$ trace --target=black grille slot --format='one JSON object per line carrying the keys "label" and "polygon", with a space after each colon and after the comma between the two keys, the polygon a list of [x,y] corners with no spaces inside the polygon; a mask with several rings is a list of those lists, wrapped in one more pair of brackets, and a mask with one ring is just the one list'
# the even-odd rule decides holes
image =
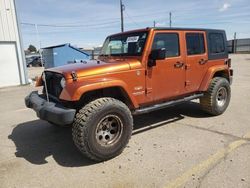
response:
{"label": "black grille slot", "polygon": [[[46,71],[45,74],[46,78],[46,82],[49,95],[51,95],[57,98],[59,98],[59,97],[61,93],[63,88],[62,88],[60,83],[62,78],[63,78],[63,75],[62,75],[58,73],[50,72]],[[45,94],[45,89],[44,92]]]}

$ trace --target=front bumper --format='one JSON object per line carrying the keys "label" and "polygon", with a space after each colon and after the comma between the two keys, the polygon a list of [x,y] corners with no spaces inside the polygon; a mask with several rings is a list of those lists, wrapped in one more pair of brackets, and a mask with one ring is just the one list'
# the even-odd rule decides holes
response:
{"label": "front bumper", "polygon": [[74,109],[70,109],[66,108],[61,105],[57,103],[52,102],[48,102],[40,95],[39,95],[37,91],[33,91],[35,92],[31,92],[25,99],[26,108],[27,107],[33,109],[36,113],[38,118],[60,125],[67,125],[72,124],[75,116],[76,110]]}

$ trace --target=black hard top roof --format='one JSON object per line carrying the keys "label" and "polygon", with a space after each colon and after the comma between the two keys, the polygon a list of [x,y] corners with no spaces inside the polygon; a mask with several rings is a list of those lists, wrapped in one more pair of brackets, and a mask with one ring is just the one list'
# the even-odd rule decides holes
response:
{"label": "black hard top roof", "polygon": [[141,32],[151,30],[151,29],[156,30],[171,30],[188,31],[197,31],[214,32],[220,32],[225,33],[225,30],[220,29],[216,29],[200,28],[189,28],[173,27],[146,27],[148,28],[143,28],[134,30],[130,30],[123,32],[118,33],[110,35],[107,37],[123,34],[135,32]]}
{"label": "black hard top roof", "polygon": [[147,29],[162,30],[181,30],[196,31],[225,31],[221,29],[216,29],[200,28],[189,28],[173,27],[169,28],[171,27],[148,27]]}

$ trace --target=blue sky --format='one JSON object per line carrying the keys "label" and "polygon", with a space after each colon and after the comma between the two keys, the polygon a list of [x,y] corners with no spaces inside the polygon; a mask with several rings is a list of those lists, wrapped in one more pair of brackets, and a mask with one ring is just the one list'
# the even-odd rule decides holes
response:
{"label": "blue sky", "polygon": [[[30,1],[26,0],[16,0],[18,13],[21,23],[27,23],[38,24],[39,33],[42,47],[64,43],[68,43],[80,47],[87,47],[100,46],[103,42],[106,36],[110,34],[120,32],[120,17],[119,0],[34,0]],[[157,26],[169,26],[169,12],[172,11],[172,23],[173,27],[189,27],[226,29],[228,39],[232,39],[235,31],[238,38],[250,38],[250,5],[249,0],[180,0],[173,1],[171,0],[122,0],[126,7],[124,14],[125,24],[125,30],[128,30],[153,26],[153,21],[156,21]],[[27,25],[22,24],[21,26],[23,39],[25,48],[30,44],[38,45],[35,29],[34,25]]]}

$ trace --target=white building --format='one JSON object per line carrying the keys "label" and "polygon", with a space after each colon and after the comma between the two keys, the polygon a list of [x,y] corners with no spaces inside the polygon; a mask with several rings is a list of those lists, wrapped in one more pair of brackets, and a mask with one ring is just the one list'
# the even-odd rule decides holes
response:
{"label": "white building", "polygon": [[22,43],[20,35],[20,31],[18,25],[18,19],[15,4],[15,0],[0,0],[0,87],[4,87],[9,86],[25,84],[27,83],[26,68]]}

